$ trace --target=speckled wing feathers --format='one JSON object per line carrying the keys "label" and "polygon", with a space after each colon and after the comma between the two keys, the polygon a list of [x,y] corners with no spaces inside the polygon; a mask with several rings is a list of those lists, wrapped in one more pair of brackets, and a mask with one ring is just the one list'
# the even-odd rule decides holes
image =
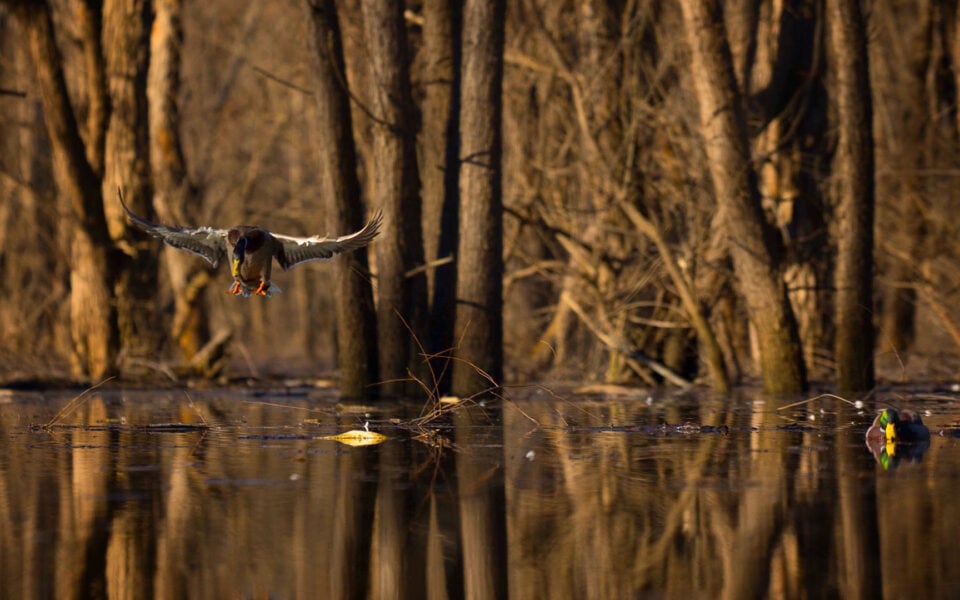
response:
{"label": "speckled wing feathers", "polygon": [[132,223],[145,232],[161,239],[166,243],[174,247],[188,251],[204,257],[215,269],[226,254],[227,249],[226,244],[227,230],[217,229],[205,226],[197,228],[175,227],[158,224],[149,221],[138,216],[129,209],[123,200],[122,194],[119,194],[122,206]]}
{"label": "speckled wing feathers", "polygon": [[315,236],[307,238],[301,238],[276,234],[271,234],[281,245],[281,249],[277,253],[276,257],[278,262],[283,269],[288,269],[301,263],[316,260],[328,259],[337,254],[353,251],[368,245],[378,234],[382,219],[382,213],[378,212],[363,228],[352,234],[332,239],[323,237]]}

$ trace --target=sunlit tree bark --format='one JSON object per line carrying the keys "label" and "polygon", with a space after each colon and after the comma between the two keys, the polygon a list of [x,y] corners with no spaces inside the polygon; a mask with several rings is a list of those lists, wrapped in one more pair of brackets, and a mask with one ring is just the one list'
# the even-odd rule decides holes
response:
{"label": "sunlit tree bark", "polygon": [[726,229],[727,243],[741,291],[746,301],[758,342],[764,387],[769,393],[795,393],[806,387],[804,364],[795,320],[788,301],[786,288],[781,275],[781,251],[774,231],[766,221],[761,208],[756,176],[751,164],[744,114],[736,84],[730,50],[725,39],[722,17],[718,3],[708,0],[684,0],[681,4],[688,43],[691,49],[691,76],[698,101],[702,134],[722,227]]}
{"label": "sunlit tree bark", "polygon": [[[20,126],[8,128],[9,134],[0,137],[0,164],[11,170],[6,172],[0,167],[0,254],[0,281],[4,282],[5,295],[0,305],[0,336],[7,350],[27,360],[45,358],[44,369],[62,368],[63,349],[70,347],[69,322],[64,307],[67,267],[63,260],[64,250],[59,234],[62,221],[54,207],[56,195],[52,178],[52,160],[39,102],[23,100],[6,105],[11,109],[6,115],[7,123],[19,122]],[[34,72],[28,47],[24,43],[23,28],[8,16],[0,21],[0,53],[5,57],[0,88],[28,89],[24,77]],[[28,250],[38,243],[46,250],[40,253]]]}
{"label": "sunlit tree bark", "polygon": [[372,164],[376,167],[370,175],[371,188],[369,196],[383,208],[385,225],[378,242],[377,255],[379,280],[377,314],[379,365],[385,393],[393,395],[414,392],[419,386],[409,381],[409,368],[419,377],[425,376],[423,358],[418,355],[418,344],[424,343],[423,335],[426,316],[426,277],[424,271],[410,272],[423,264],[421,225],[420,187],[416,153],[416,115],[410,84],[409,54],[403,17],[403,3],[397,0],[362,0],[362,8],[366,45],[369,52],[372,72],[370,83],[373,113]]}
{"label": "sunlit tree bark", "polygon": [[460,199],[456,320],[455,325],[456,361],[453,368],[453,392],[467,397],[490,386],[490,382],[477,374],[480,369],[496,382],[501,381],[503,368],[502,276],[503,272],[502,241],[502,220],[501,143],[503,58],[505,3],[501,0],[468,0],[463,7],[462,81],[461,86],[459,195]]}
{"label": "sunlit tree bark", "polygon": [[838,123],[838,143],[834,164],[838,193],[838,203],[836,291],[836,319],[835,355],[838,388],[842,391],[866,391],[874,386],[873,348],[874,344],[873,311],[874,152],[872,130],[872,111],[864,20],[860,12],[859,3],[842,0],[826,0],[831,57],[836,77],[835,95]]}
{"label": "sunlit tree bark", "polygon": [[[181,0],[157,0],[153,3],[154,13],[150,38],[150,62],[147,81],[150,157],[153,194],[153,206],[160,220],[167,223],[193,223],[197,221],[196,194],[188,179],[180,130],[181,124],[178,104],[183,38]],[[189,361],[199,352],[210,336],[206,306],[202,294],[210,280],[209,270],[196,258],[173,248],[165,247],[164,254],[171,287],[173,291],[174,313],[170,328],[172,336],[184,358]]]}
{"label": "sunlit tree bark", "polygon": [[[347,90],[342,45],[334,0],[309,0],[310,51],[313,56],[316,87],[314,94],[317,108],[319,137],[325,141],[318,146],[322,173],[323,195],[327,201],[328,228],[333,231],[355,231],[362,226],[363,214],[357,170],[357,158],[351,126],[351,112]],[[338,362],[340,371],[340,393],[347,397],[360,397],[372,392],[368,387],[377,378],[376,319],[366,251],[357,251],[337,258],[335,262],[337,289],[335,296],[337,315]]]}
{"label": "sunlit tree bark", "polygon": [[87,159],[78,124],[69,99],[59,50],[55,39],[50,8],[47,2],[10,3],[11,7],[27,31],[29,45],[35,67],[39,94],[44,110],[44,118],[54,155],[54,174],[66,219],[64,237],[69,240],[68,259],[70,269],[71,367],[74,375],[99,378],[114,370],[118,346],[118,329],[112,295],[114,276],[109,249],[111,245],[103,210],[99,179]]}
{"label": "sunlit tree bark", "polygon": [[[146,87],[149,50],[149,4],[143,0],[130,1],[114,0],[104,3],[102,38],[110,108],[104,151],[103,198],[115,199],[117,185],[123,186],[125,200],[135,211],[149,215],[152,193],[148,136],[148,121]],[[146,241],[147,236],[128,223],[115,200],[105,205],[111,235],[122,252],[123,260],[117,273],[115,291],[120,344],[125,358],[153,358],[159,347],[161,330],[157,308],[157,246],[152,243],[126,244],[124,240]]]}
{"label": "sunlit tree bark", "polygon": [[103,55],[101,34],[103,13],[103,2],[96,0],[81,0],[73,4],[77,18],[77,24],[82,44],[86,91],[85,97],[87,115],[85,125],[81,130],[85,145],[87,158],[95,172],[102,177],[104,169],[104,154],[109,106],[105,64]]}

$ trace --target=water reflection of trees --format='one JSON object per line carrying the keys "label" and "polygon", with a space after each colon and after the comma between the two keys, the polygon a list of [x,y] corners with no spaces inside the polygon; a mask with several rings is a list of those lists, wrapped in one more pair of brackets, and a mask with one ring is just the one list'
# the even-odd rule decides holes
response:
{"label": "water reflection of trees", "polygon": [[[545,427],[532,430],[526,417],[507,411],[506,431],[508,531],[510,535],[511,591],[513,597],[633,597],[644,591],[671,597],[863,597],[936,595],[959,588],[948,576],[930,578],[922,558],[933,548],[952,548],[945,553],[955,560],[954,545],[931,517],[945,510],[952,525],[960,513],[945,501],[939,480],[931,476],[924,492],[913,482],[879,477],[879,491],[870,455],[864,451],[860,435],[825,437],[820,428],[794,428],[770,434],[771,429],[789,424],[777,411],[743,412],[743,405],[719,400],[686,410],[668,406],[650,408],[634,402],[524,404],[523,409]],[[570,423],[682,423],[687,421],[712,425],[727,424],[733,432],[756,428],[767,433],[679,436],[634,435],[615,433],[570,434]],[[842,429],[858,415],[844,412],[829,416],[822,430]],[[525,458],[526,448],[535,449],[535,460]]]}
{"label": "water reflection of trees", "polygon": [[[949,481],[935,475],[958,468],[952,446],[934,442],[921,468],[880,473],[857,434],[843,433],[859,416],[851,412],[826,416],[827,423],[777,430],[791,421],[767,405],[751,411],[743,401],[705,398],[698,407],[669,401],[523,401],[522,414],[509,403],[502,420],[489,410],[458,414],[444,433],[456,439],[458,451],[435,449],[399,434],[381,447],[351,449],[315,440],[294,414],[311,402],[293,403],[289,409],[210,398],[187,405],[174,398],[149,407],[108,394],[92,396],[67,422],[94,424],[126,422],[124,426],[28,431],[27,422],[43,422],[30,405],[0,405],[0,596],[7,597],[408,597],[621,598],[651,593],[668,597],[924,597],[959,591],[951,566],[959,557],[951,538],[960,520]],[[136,428],[137,423],[190,419],[205,414],[216,428],[161,435]],[[680,433],[652,428],[610,429],[609,425],[662,424],[726,425],[731,433]],[[329,418],[347,429],[356,423],[354,415]]]}

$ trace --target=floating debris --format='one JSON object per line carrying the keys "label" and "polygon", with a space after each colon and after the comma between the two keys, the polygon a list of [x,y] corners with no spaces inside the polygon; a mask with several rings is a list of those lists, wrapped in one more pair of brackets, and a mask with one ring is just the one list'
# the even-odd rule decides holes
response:
{"label": "floating debris", "polygon": [[319,437],[317,439],[337,441],[346,445],[357,447],[362,446],[376,445],[386,441],[387,436],[376,432],[361,430],[352,430],[339,434]]}

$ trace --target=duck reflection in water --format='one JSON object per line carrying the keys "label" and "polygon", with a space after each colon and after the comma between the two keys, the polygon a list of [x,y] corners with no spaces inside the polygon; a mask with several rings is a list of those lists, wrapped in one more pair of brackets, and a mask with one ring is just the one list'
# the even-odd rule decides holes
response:
{"label": "duck reflection in water", "polygon": [[898,467],[902,462],[919,463],[930,444],[930,434],[928,429],[923,423],[918,413],[910,410],[899,411],[887,408],[877,415],[865,436],[867,447],[884,470]]}

